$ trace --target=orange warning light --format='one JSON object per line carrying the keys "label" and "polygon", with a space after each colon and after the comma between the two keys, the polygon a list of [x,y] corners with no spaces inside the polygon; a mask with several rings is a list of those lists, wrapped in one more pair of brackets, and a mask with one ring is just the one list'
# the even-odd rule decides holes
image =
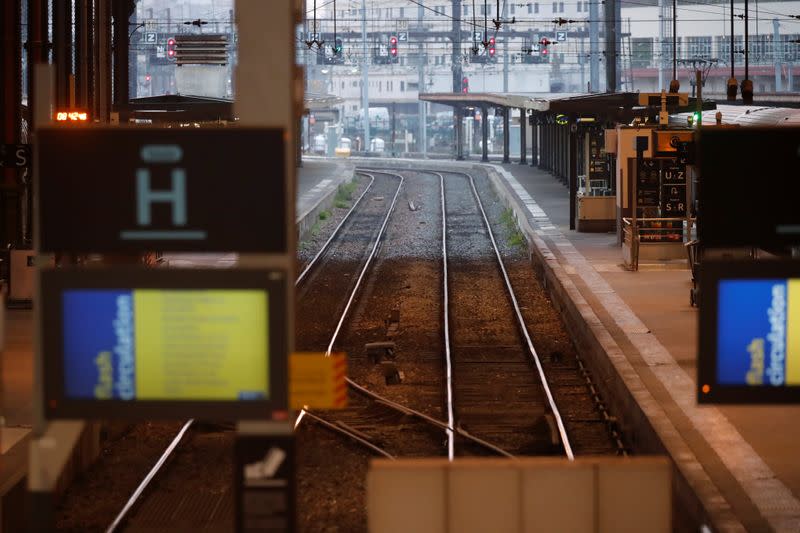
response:
{"label": "orange warning light", "polygon": [[704,384],[701,389],[704,394],[708,394],[709,393],[711,388],[710,385],[706,384]]}
{"label": "orange warning light", "polygon": [[84,111],[78,111],[75,110],[71,111],[60,111],[56,113],[56,122],[86,122],[88,119],[88,113]]}

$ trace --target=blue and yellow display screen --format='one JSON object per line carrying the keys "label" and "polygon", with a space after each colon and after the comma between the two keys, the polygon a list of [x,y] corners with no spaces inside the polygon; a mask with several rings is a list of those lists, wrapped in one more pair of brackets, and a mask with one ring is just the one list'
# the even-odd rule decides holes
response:
{"label": "blue and yellow display screen", "polygon": [[717,378],[719,384],[776,387],[800,385],[800,279],[745,279],[721,280],[718,285]]}
{"label": "blue and yellow display screen", "polygon": [[110,400],[261,400],[269,398],[268,294],[265,290],[245,289],[185,290],[141,289],[75,289],[62,292],[63,320],[64,377],[65,394],[68,398]]}

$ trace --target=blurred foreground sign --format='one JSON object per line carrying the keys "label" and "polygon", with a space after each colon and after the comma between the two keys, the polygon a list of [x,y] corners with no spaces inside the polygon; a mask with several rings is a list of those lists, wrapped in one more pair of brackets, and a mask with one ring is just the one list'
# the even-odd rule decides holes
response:
{"label": "blurred foreground sign", "polygon": [[278,129],[244,128],[73,128],[53,127],[39,130],[36,154],[40,165],[38,182],[41,252],[98,253],[156,251],[238,252],[243,253],[287,253],[287,227],[293,227],[293,221],[287,221],[284,132]]}
{"label": "blurred foreground sign", "polygon": [[800,403],[800,261],[713,261],[707,260],[702,263],[701,278],[698,368],[698,402],[703,403]]}
{"label": "blurred foreground sign", "polygon": [[343,408],[347,406],[347,385],[345,380],[347,371],[347,359],[345,353],[338,353],[327,356],[323,353],[300,353],[290,354],[289,363],[289,375],[290,379],[289,394],[290,408],[299,410],[305,407],[319,409],[332,409]]}

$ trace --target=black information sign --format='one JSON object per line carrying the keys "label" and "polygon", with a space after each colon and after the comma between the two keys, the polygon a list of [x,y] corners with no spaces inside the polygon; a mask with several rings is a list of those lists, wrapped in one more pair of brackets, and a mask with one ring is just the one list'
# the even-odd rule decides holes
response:
{"label": "black information sign", "polygon": [[698,403],[769,404],[800,404],[800,351],[797,341],[800,330],[800,324],[797,319],[800,300],[800,262],[793,260],[771,260],[759,261],[704,260],[700,275],[699,338],[697,392]]}
{"label": "black information sign", "polygon": [[683,217],[687,215],[686,196],[686,175],[685,166],[667,161],[664,165],[662,171],[662,185],[661,206],[662,216],[666,218],[672,218]]}
{"label": "black information sign", "polygon": [[174,251],[286,253],[287,214],[285,192],[285,155],[284,132],[278,129],[234,128],[218,129],[89,128],[46,128],[39,131],[36,154],[39,165],[38,193],[42,252],[105,252]]}
{"label": "black information sign", "polygon": [[746,127],[733,129],[703,128],[697,149],[701,186],[699,198],[698,237],[704,246],[725,247],[759,247],[775,250],[800,245],[800,210],[796,204],[800,194],[800,180],[797,175],[800,164],[800,127],[761,128]]}
{"label": "black information sign", "polygon": [[648,159],[644,159],[640,162],[637,174],[637,208],[659,207],[659,201],[660,167],[658,160]]}
{"label": "black information sign", "polygon": [[45,414],[48,419],[178,419],[202,416],[223,419],[256,419],[278,414],[285,416],[288,403],[286,317],[287,273],[280,270],[244,269],[178,269],[131,267],[116,267],[112,270],[67,268],[46,269],[41,272],[41,325],[43,334]]}
{"label": "black information sign", "polygon": [[248,532],[291,532],[295,530],[295,501],[294,497],[295,459],[294,436],[272,435],[268,436],[240,434],[237,438],[235,447],[236,531],[241,533]]}
{"label": "black information sign", "polygon": [[26,144],[0,144],[0,168],[25,168],[30,167],[31,161],[31,154],[30,145]]}

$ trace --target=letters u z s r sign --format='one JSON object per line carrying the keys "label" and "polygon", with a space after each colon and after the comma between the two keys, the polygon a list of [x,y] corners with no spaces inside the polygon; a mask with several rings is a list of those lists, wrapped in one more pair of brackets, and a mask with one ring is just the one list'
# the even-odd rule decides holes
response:
{"label": "letters u z s r sign", "polygon": [[153,251],[169,251],[265,253],[287,253],[288,231],[293,227],[294,203],[288,201],[283,130],[255,128],[205,129],[91,128],[82,129],[42,128],[39,133],[37,156],[39,172],[41,247],[43,252],[101,253]]}

